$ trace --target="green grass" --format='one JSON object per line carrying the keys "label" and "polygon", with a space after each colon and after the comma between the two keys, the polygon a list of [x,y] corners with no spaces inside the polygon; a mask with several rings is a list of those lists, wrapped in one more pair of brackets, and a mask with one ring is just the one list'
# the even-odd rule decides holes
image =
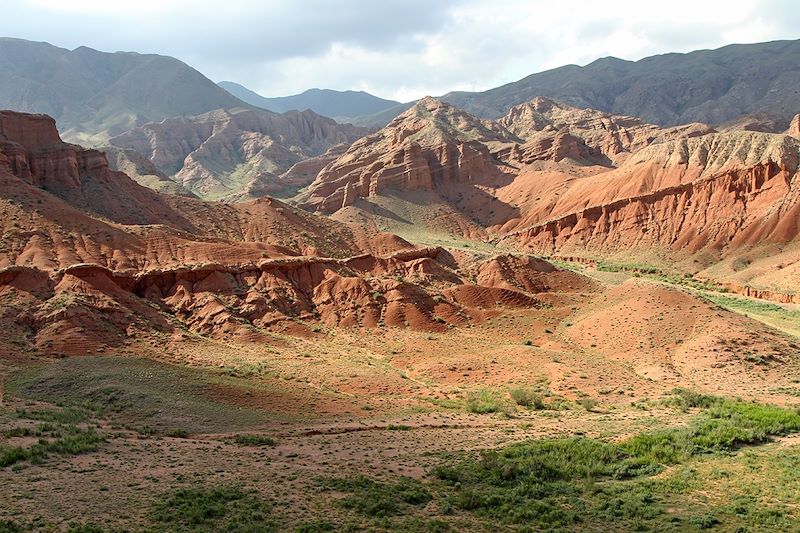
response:
{"label": "green grass", "polygon": [[0,533],[22,533],[26,530],[21,526],[15,522],[8,520],[0,519]]}
{"label": "green grass", "polygon": [[465,405],[467,411],[476,414],[486,414],[502,412],[509,412],[511,407],[499,392],[486,389],[471,391],[467,393]]}
{"label": "green grass", "polygon": [[13,447],[0,444],[0,467],[6,467],[22,461],[30,461],[34,463],[40,463],[52,453],[68,456],[80,454],[96,450],[101,442],[105,442],[105,437],[92,429],[86,430],[77,429],[72,433],[53,440],[41,439],[30,447]]}
{"label": "green grass", "polygon": [[613,263],[605,261],[598,261],[595,268],[599,271],[608,272],[636,272],[644,274],[659,274],[663,272],[658,268],[650,265],[639,263]]}
{"label": "green grass", "polygon": [[164,496],[162,501],[155,504],[150,515],[157,531],[219,531],[248,533],[269,532],[278,531],[278,528],[270,516],[271,509],[269,505],[253,493],[237,487],[226,486],[213,488],[183,488]]}
{"label": "green grass", "polygon": [[[676,394],[686,404],[708,406],[686,426],[642,433],[617,444],[583,437],[532,441],[516,444],[497,451],[489,451],[434,469],[435,476],[446,484],[445,494],[448,501],[453,506],[492,520],[521,524],[537,524],[541,527],[573,527],[585,521],[601,523],[619,517],[630,520],[632,526],[662,517],[664,509],[654,503],[652,475],[660,472],[668,465],[680,465],[713,454],[730,453],[742,446],[767,442],[772,437],[800,431],[800,415],[797,411],[739,401],[714,399],[681,391]],[[714,522],[710,517],[694,516],[695,527],[701,528]]]}
{"label": "green grass", "polygon": [[324,490],[339,492],[347,495],[337,501],[342,506],[364,516],[381,518],[403,514],[412,506],[421,506],[431,501],[431,495],[421,482],[408,478],[403,478],[393,483],[383,483],[364,476],[343,478],[333,478],[321,480],[320,487]]}
{"label": "green grass", "polygon": [[58,423],[63,424],[73,424],[86,422],[93,416],[93,412],[83,407],[66,407],[62,409],[52,408],[43,408],[30,410],[24,409],[19,409],[15,412],[17,418]]}
{"label": "green grass", "polygon": [[692,408],[708,408],[721,403],[725,400],[716,396],[702,394],[692,390],[683,388],[677,388],[672,390],[672,394],[664,403],[667,405],[672,405],[684,410]]}
{"label": "green grass", "polygon": [[271,437],[253,434],[238,434],[233,437],[233,442],[243,446],[269,446],[271,447],[276,445],[277,443],[275,439]]}
{"label": "green grass", "polygon": [[31,427],[16,427],[4,432],[6,437],[25,437],[32,436],[39,437],[38,442],[28,446],[12,446],[0,443],[0,467],[10,466],[23,461],[34,463],[41,463],[51,454],[70,456],[96,450],[101,443],[105,441],[105,436],[97,431],[94,427],[85,425],[91,418],[91,413],[85,409],[67,408],[40,408],[31,410],[18,409],[12,414],[15,419],[44,422]]}
{"label": "green grass", "polygon": [[[77,420],[90,414],[100,415],[116,423],[130,427],[149,427],[155,434],[225,432],[253,427],[276,417],[274,413],[223,403],[224,395],[213,392],[219,387],[258,393],[261,387],[243,379],[225,375],[220,371],[196,369],[136,358],[94,356],[62,359],[29,368],[12,376],[6,387],[7,393],[25,399],[38,400],[67,406],[61,417],[73,417]],[[46,410],[40,413],[42,420],[49,416]]]}

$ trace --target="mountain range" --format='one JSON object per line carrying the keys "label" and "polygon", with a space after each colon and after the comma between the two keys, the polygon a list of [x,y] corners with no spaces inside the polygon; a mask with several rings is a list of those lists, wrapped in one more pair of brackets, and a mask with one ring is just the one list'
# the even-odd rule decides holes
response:
{"label": "mountain range", "polygon": [[783,130],[800,107],[800,40],[726,46],[715,50],[702,50],[684,54],[674,53],[649,57],[633,62],[611,57],[599,59],[585,66],[568,65],[528,76],[518,81],[482,92],[452,92],[442,96],[443,100],[482,118],[499,118],[512,107],[538,96],[552,97],[571,105],[639,117],[646,121],[665,126],[694,122],[701,122],[716,125],[748,115],[762,113],[779,120]]}
{"label": "mountain range", "polygon": [[251,107],[219,87],[196,70],[172,57],[128,52],[106,53],[84,47],[69,50],[42,43],[0,37],[0,108],[36,113],[44,113],[56,118],[65,138],[94,145],[136,126],[170,117],[195,115],[218,109],[246,108]]}
{"label": "mountain range", "polygon": [[318,114],[330,117],[339,122],[363,123],[366,117],[383,112],[400,105],[400,102],[383,99],[362,91],[338,91],[327,89],[310,89],[300,94],[290,96],[267,98],[237,83],[228,81],[222,81],[217,84],[241,100],[258,107],[280,113],[295,110],[300,111],[309,109]]}

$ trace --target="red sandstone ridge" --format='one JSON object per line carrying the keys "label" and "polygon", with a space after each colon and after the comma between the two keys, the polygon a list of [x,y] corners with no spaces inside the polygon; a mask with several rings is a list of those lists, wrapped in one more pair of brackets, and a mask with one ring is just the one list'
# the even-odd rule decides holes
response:
{"label": "red sandstone ridge", "polygon": [[493,155],[493,151],[516,140],[512,135],[491,130],[476,118],[433,98],[424,98],[377,133],[358,140],[340,157],[321,170],[306,192],[298,198],[302,205],[317,212],[330,213],[353,204],[356,200],[384,194],[388,191],[434,191],[454,202],[468,189],[505,180],[513,169]]}
{"label": "red sandstone ridge", "polygon": [[333,146],[343,143],[349,144],[367,131],[351,125],[342,125],[308,110],[277,114],[265,110],[237,109],[212,111],[196,117],[169,119],[139,127],[112,138],[109,142],[113,146],[141,153],[160,169],[188,190],[206,199],[223,199],[234,200],[253,197],[249,193],[266,188],[293,165],[307,158],[320,155]]}
{"label": "red sandstone ridge", "polygon": [[0,305],[16,310],[16,324],[28,327],[31,350],[52,353],[80,354],[119,345],[128,337],[143,331],[178,332],[183,328],[215,338],[258,340],[265,333],[301,321],[341,327],[374,327],[383,325],[437,331],[475,321],[480,322],[507,307],[538,307],[544,304],[535,295],[542,292],[594,292],[594,284],[580,275],[556,270],[550,263],[501,257],[477,266],[479,274],[477,284],[464,278],[448,253],[438,247],[397,253],[383,258],[367,254],[345,259],[298,257],[262,261],[234,267],[212,264],[131,273],[112,271],[97,265],[81,264],[50,273],[27,267],[0,268]]}
{"label": "red sandstone ridge", "polygon": [[1,188],[0,221],[4,237],[0,253],[0,266],[25,265],[50,270],[67,267],[76,263],[94,263],[115,269],[139,269],[201,263],[212,261],[230,265],[265,257],[321,254],[341,257],[365,251],[384,252],[411,246],[397,238],[389,239],[370,231],[318,217],[273,199],[264,199],[232,205],[204,202],[197,199],[162,195],[139,185],[122,173],[111,171],[103,153],[60,142],[54,121],[48,117],[3,111],[0,116],[0,181]]}
{"label": "red sandstone ridge", "polygon": [[[612,114],[591,109],[581,109],[560,103],[548,98],[538,97],[531,101],[511,108],[508,113],[497,121],[497,125],[514,134],[528,143],[538,143],[542,137],[553,137],[556,132],[581,139],[583,145],[594,152],[590,160],[594,162],[601,162],[598,158],[604,156],[606,165],[618,165],[632,153],[654,142],[662,142],[673,138],[701,136],[714,130],[703,124],[694,124],[664,129],[658,126],[644,123],[638,118]],[[586,153],[574,151],[571,158],[579,160],[586,157]],[[523,154],[527,149],[524,144],[520,150]]]}
{"label": "red sandstone ridge", "polygon": [[545,210],[530,210],[518,221],[507,239],[520,241],[526,248],[548,253],[610,253],[633,249],[667,250],[689,254],[705,249],[727,254],[770,243],[782,245],[797,243],[800,238],[800,183],[797,176],[800,154],[800,141],[785,135],[748,132],[727,132],[651,145],[634,154],[619,169],[568,183],[561,188]]}
{"label": "red sandstone ridge", "polygon": [[[551,170],[562,173],[566,180],[608,171],[645,146],[677,139],[701,136],[713,131],[707,125],[695,124],[666,129],[643,123],[638,119],[567,106],[546,98],[539,98],[511,109],[508,115],[496,121],[481,121],[447,104],[432,98],[425,98],[377,133],[358,140],[342,155],[321,168],[314,181],[296,200],[305,208],[324,213],[334,213],[350,206],[356,206],[369,217],[376,211],[386,210],[383,204],[378,208],[371,208],[358,200],[384,197],[405,198],[417,191],[434,193],[426,196],[418,194],[409,200],[413,204],[426,203],[435,211],[457,211],[445,217],[429,217],[411,222],[428,226],[446,227],[460,234],[474,236],[477,232],[467,229],[472,222],[491,228],[504,227],[526,210],[531,191],[514,185],[517,177],[531,171]],[[404,213],[414,209],[398,208]]]}

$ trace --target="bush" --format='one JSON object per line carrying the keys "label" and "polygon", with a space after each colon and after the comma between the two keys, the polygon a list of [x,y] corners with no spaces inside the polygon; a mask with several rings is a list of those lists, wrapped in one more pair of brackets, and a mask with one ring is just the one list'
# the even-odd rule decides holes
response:
{"label": "bush", "polygon": [[516,404],[525,407],[539,410],[545,408],[544,396],[535,390],[528,388],[517,388],[509,390],[509,392],[512,399]]}
{"label": "bush", "polygon": [[266,503],[251,492],[247,492],[237,487],[207,488],[184,488],[165,496],[164,501],[157,503],[151,512],[152,520],[161,523],[168,531],[186,531],[271,532],[278,528],[269,518],[270,508]]}
{"label": "bush", "polygon": [[8,466],[24,460],[29,460],[34,463],[39,463],[50,453],[57,453],[63,455],[75,455],[96,450],[99,444],[105,441],[105,437],[92,430],[81,430],[77,428],[72,428],[71,433],[54,440],[41,439],[35,444],[29,448],[0,446],[0,467]]}
{"label": "bush", "polygon": [[486,414],[498,412],[507,410],[504,403],[497,393],[486,390],[480,390],[478,391],[472,391],[468,393],[466,403],[466,408],[468,412],[479,414]]}
{"label": "bush", "polygon": [[709,395],[705,395],[689,389],[681,388],[677,388],[672,391],[672,396],[667,403],[671,404],[686,410],[690,408],[708,408],[720,403],[722,399],[718,397]]}
{"label": "bush", "polygon": [[233,437],[233,441],[237,444],[245,446],[274,446],[277,444],[276,439],[266,436],[251,434],[238,434]]}
{"label": "bush", "polygon": [[[571,528],[590,512],[609,521],[622,517],[640,525],[662,512],[652,504],[653,498],[645,482],[593,485],[593,480],[629,480],[659,473],[665,465],[682,463],[699,454],[733,450],[737,446],[762,442],[772,436],[800,431],[800,416],[797,412],[772,406],[717,399],[710,401],[701,396],[685,395],[688,404],[712,405],[687,426],[639,434],[618,444],[583,438],[530,441],[512,445],[498,451],[489,451],[434,470],[436,476],[450,485],[452,492],[447,504],[492,518],[513,523],[537,523],[543,528],[555,527]],[[713,527],[713,517],[702,517],[694,526]]]}
{"label": "bush", "polygon": [[322,481],[322,487],[328,490],[333,490],[349,494],[339,501],[343,507],[351,509],[362,515],[374,517],[384,517],[402,514],[403,508],[410,505],[417,506],[427,504],[431,499],[431,495],[420,482],[409,478],[404,478],[397,483],[390,484],[378,482],[364,476],[350,478],[330,479]]}
{"label": "bush", "polygon": [[583,397],[578,400],[579,405],[581,405],[585,410],[590,412],[593,411],[598,404],[597,400],[590,397]]}

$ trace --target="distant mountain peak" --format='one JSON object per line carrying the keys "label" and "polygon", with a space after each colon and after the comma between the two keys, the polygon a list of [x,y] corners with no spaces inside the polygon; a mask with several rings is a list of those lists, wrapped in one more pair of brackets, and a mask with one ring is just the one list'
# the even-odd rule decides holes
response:
{"label": "distant mountain peak", "polygon": [[254,106],[280,113],[288,111],[309,109],[320,115],[332,118],[340,122],[353,122],[360,117],[376,114],[399,105],[399,102],[380,98],[363,91],[349,90],[342,91],[322,88],[310,88],[299,94],[281,97],[265,97],[236,82],[222,81],[218,85],[238,98]]}

